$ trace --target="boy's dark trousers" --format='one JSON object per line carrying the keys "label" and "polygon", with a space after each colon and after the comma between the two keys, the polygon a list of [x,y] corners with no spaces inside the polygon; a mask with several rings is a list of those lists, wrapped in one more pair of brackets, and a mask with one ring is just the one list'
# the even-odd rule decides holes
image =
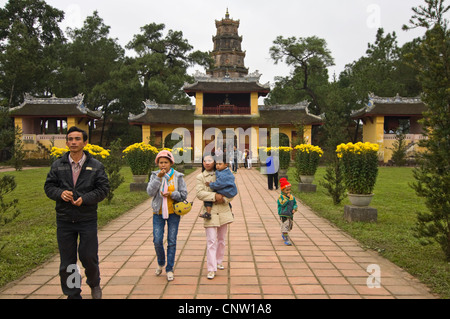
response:
{"label": "boy's dark trousers", "polygon": [[71,298],[80,298],[81,288],[76,284],[82,281],[75,279],[74,266],[77,262],[77,250],[81,263],[85,269],[86,283],[92,288],[99,286],[100,282],[100,277],[98,253],[97,220],[95,219],[90,221],[76,222],[74,223],[66,221],[57,221],[57,238],[60,255],[60,275],[61,285],[63,293]]}

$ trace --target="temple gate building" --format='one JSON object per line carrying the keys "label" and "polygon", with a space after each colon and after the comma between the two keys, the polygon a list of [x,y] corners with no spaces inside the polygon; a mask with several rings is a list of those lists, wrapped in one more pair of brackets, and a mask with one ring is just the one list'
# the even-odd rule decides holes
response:
{"label": "temple gate building", "polygon": [[76,126],[86,131],[90,137],[94,120],[101,119],[101,112],[88,109],[83,102],[85,96],[81,94],[72,98],[58,98],[54,96],[50,98],[35,98],[26,94],[24,102],[21,105],[10,110],[10,116],[14,118],[14,125],[22,131],[22,139],[24,143],[24,150],[27,151],[28,158],[47,158],[53,146],[64,148],[66,147],[66,137],[67,127]]}
{"label": "temple gate building", "polygon": [[[288,138],[290,145],[297,138],[302,138],[310,143],[312,139],[312,125],[321,125],[322,118],[309,113],[308,107],[309,103],[305,102],[294,105],[259,105],[259,98],[267,96],[270,92],[270,85],[258,82],[261,76],[257,70],[251,74],[245,66],[245,58],[246,54],[242,49],[242,38],[238,33],[240,21],[231,19],[227,10],[225,18],[216,22],[217,33],[213,38],[214,47],[211,54],[215,62],[214,67],[204,74],[197,72],[194,76],[195,82],[191,84],[185,84],[184,91],[195,100],[195,105],[160,105],[152,101],[144,102],[145,108],[143,113],[138,115],[130,115],[129,120],[130,124],[142,126],[142,141],[147,142],[151,141],[162,148],[175,129],[182,128],[185,133],[184,145],[193,147],[194,153],[194,158],[197,162],[201,159],[204,149],[209,150],[227,147],[219,144],[221,140],[230,137],[225,133],[227,129],[234,132],[235,145],[241,152],[245,149],[250,150],[254,161],[257,160],[259,146],[271,146],[270,139],[274,137],[276,133],[283,134]],[[298,136],[298,126],[303,125],[303,136]]]}
{"label": "temple gate building", "polygon": [[392,97],[380,97],[370,94],[368,105],[359,110],[352,113],[352,118],[361,120],[363,123],[363,141],[379,144],[379,158],[381,162],[387,163],[392,157],[395,142],[397,138],[397,132],[402,132],[405,136],[405,142],[409,145],[407,152],[407,157],[414,157],[416,153],[423,151],[423,148],[419,147],[418,142],[425,137],[419,120],[423,118],[423,113],[428,109],[420,98],[407,98],[398,96]]}

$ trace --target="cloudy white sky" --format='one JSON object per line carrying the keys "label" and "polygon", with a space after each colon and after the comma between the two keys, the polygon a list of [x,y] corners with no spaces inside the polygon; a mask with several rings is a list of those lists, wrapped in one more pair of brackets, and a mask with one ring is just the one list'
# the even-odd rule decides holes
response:
{"label": "cloudy white sky", "polygon": [[[330,76],[335,72],[337,76],[344,69],[345,65],[358,59],[365,54],[368,42],[373,43],[378,28],[383,27],[386,33],[396,31],[400,45],[422,35],[425,31],[417,30],[406,32],[401,30],[402,25],[408,22],[412,14],[411,8],[425,4],[424,0],[264,0],[167,0],[162,1],[140,0],[46,0],[47,3],[66,12],[66,18],[61,27],[81,27],[85,18],[96,10],[107,25],[111,27],[110,36],[116,38],[123,47],[140,31],[140,27],[153,22],[166,24],[166,30],[170,29],[183,32],[184,36],[195,50],[211,51],[213,47],[212,36],[216,34],[215,21],[224,18],[227,7],[232,18],[240,21],[240,33],[243,37],[243,48],[247,53],[245,63],[252,73],[257,70],[262,73],[261,82],[274,84],[274,76],[288,76],[290,71],[284,64],[275,65],[270,58],[269,49],[277,36],[285,36],[306,37],[314,35],[325,39],[335,61],[335,66],[330,68]],[[0,0],[2,8],[7,1]]]}

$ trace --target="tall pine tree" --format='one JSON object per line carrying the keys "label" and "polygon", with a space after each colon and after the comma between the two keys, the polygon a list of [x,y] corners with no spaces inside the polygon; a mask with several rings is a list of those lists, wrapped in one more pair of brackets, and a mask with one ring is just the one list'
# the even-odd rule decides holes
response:
{"label": "tall pine tree", "polygon": [[423,100],[428,107],[422,122],[426,139],[419,144],[427,149],[421,156],[420,167],[413,172],[416,182],[412,185],[418,195],[425,198],[429,212],[422,212],[418,214],[417,231],[417,236],[421,238],[423,243],[431,243],[433,239],[439,243],[450,262],[450,128],[450,33],[448,29],[448,22],[443,15],[450,10],[450,6],[446,6],[443,0],[425,0],[427,5],[412,9],[415,13],[410,22],[410,26],[404,26],[404,29],[424,26],[427,30],[423,42],[420,47],[423,58],[417,65],[420,72],[419,79],[423,87]]}

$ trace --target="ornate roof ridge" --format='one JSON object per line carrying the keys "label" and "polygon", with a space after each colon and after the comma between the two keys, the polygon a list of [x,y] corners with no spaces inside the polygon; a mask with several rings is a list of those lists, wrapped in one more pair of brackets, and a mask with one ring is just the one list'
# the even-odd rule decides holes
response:
{"label": "ornate roof ridge", "polygon": [[[377,96],[373,93],[369,93],[369,105],[367,106],[371,106],[374,104],[379,103],[401,104],[414,104],[423,103],[420,97],[402,97],[398,94],[394,97],[381,97]],[[372,101],[372,105],[371,104]]]}
{"label": "ornate roof ridge", "polygon": [[258,70],[243,77],[232,77],[226,76],[222,78],[214,77],[208,74],[198,71],[198,69],[194,75],[194,78],[196,82],[191,84],[189,83],[185,83],[184,88],[192,87],[196,85],[200,82],[218,83],[222,82],[235,83],[251,83],[255,82],[264,88],[270,88],[270,81],[265,84],[258,83],[262,75]]}
{"label": "ornate roof ridge", "polygon": [[80,94],[74,97],[70,98],[59,98],[54,95],[51,97],[40,98],[32,96],[32,95],[27,93],[25,96],[23,105],[30,103],[31,104],[75,104],[79,105],[83,102],[84,98],[84,94]]}
{"label": "ornate roof ridge", "polygon": [[191,105],[173,104],[160,104],[158,103],[154,100],[147,100],[142,102],[144,106],[144,110],[139,114],[135,114],[129,113],[129,118],[128,116],[129,121],[137,120],[138,119],[146,115],[149,111],[154,110],[178,110],[195,111],[195,106]]}

